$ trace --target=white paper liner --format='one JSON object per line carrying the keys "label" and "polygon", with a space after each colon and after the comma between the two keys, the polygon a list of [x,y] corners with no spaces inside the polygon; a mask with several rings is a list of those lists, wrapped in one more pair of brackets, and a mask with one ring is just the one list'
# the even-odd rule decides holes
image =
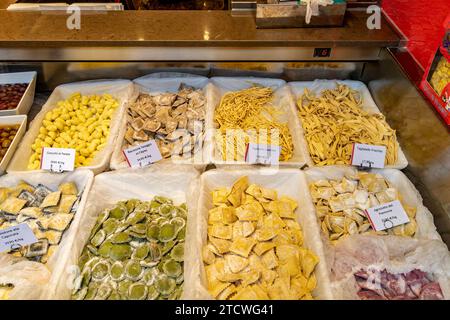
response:
{"label": "white paper liner", "polygon": [[[307,162],[308,152],[306,142],[302,133],[300,123],[291,93],[284,80],[265,78],[241,77],[234,78],[228,77],[214,77],[210,79],[212,85],[209,87],[208,98],[208,106],[209,112],[206,113],[210,116],[208,123],[212,124],[212,128],[217,128],[214,122],[214,112],[224,94],[231,91],[236,91],[252,87],[254,84],[266,87],[271,87],[274,91],[274,95],[273,106],[285,113],[279,116],[280,120],[287,123],[292,137],[294,149],[292,158],[287,161],[280,161],[280,166],[302,168]],[[233,165],[248,165],[245,161],[224,161],[221,152],[216,148],[214,135],[212,135],[211,149],[209,152],[209,156],[212,163],[219,167]]]}
{"label": "white paper liner", "polygon": [[243,176],[248,176],[250,183],[255,183],[268,188],[276,189],[279,195],[285,195],[291,197],[297,201],[299,205],[298,209],[296,210],[297,220],[301,226],[304,237],[304,246],[310,249],[318,256],[320,261],[316,267],[315,271],[317,279],[317,286],[312,295],[317,299],[332,299],[328,270],[326,263],[318,226],[311,203],[308,197],[308,191],[304,173],[299,170],[291,169],[281,169],[275,172],[269,169],[252,169],[230,170],[220,169],[222,170],[211,170],[202,174],[201,179],[201,185],[197,216],[195,237],[193,252],[196,256],[196,270],[194,271],[195,279],[193,282],[196,286],[187,297],[189,299],[214,299],[209,293],[206,286],[207,281],[201,254],[202,247],[207,243],[207,223],[208,211],[213,207],[211,192],[220,187],[231,187],[236,180]]}
{"label": "white paper liner", "polygon": [[[318,97],[323,90],[336,88],[336,84],[343,84],[348,86],[352,89],[359,91],[362,97],[362,109],[370,113],[381,113],[381,112],[375,103],[367,87],[363,82],[350,80],[317,80],[313,81],[303,81],[289,82],[288,84],[294,96],[293,99],[296,108],[296,101],[304,92],[306,88]],[[405,155],[398,144],[398,159],[396,165],[387,165],[386,168],[391,168],[402,169],[408,166],[408,162]],[[307,149],[307,162],[309,166],[315,166],[310,156],[308,146]],[[299,118],[301,133],[303,137],[305,135],[301,121],[296,111],[297,118]]]}
{"label": "white paper liner", "polygon": [[198,189],[198,172],[189,166],[154,165],[148,168],[138,169],[125,169],[108,172],[96,176],[87,201],[82,220],[79,226],[76,238],[73,242],[64,265],[61,270],[60,276],[55,285],[47,289],[44,299],[70,299],[73,280],[79,271],[78,266],[78,259],[89,237],[98,216],[104,209],[111,208],[119,201],[134,198],[147,201],[158,195],[171,198],[176,205],[186,202],[188,210],[185,245],[185,260],[184,265],[185,279],[185,287],[182,298],[189,290],[186,279],[191,267],[189,263],[193,260],[188,257],[191,253],[192,233],[192,222],[195,218],[196,206],[195,190]]}
{"label": "white paper liner", "polygon": [[[137,98],[140,93],[146,93],[151,95],[155,95],[167,92],[177,93],[180,84],[185,84],[193,87],[200,90],[201,88],[206,98],[206,92],[209,79],[201,76],[185,74],[182,77],[180,73],[169,74],[162,78],[156,77],[152,74],[138,78],[134,80],[134,93],[125,111],[125,115],[122,120],[116,144],[115,144],[110,164],[111,169],[115,170],[129,167],[122,152],[126,144],[124,138],[127,128],[127,118],[126,114],[128,109]],[[209,143],[206,138],[200,154],[195,154],[191,157],[187,159],[180,158],[174,159],[163,159],[157,163],[164,163],[193,164],[196,169],[203,171],[208,163],[207,154],[208,147],[205,145]],[[208,127],[206,123],[208,116],[206,116],[204,130]],[[205,110],[207,113],[207,104],[205,104]]]}
{"label": "white paper liner", "polygon": [[110,159],[123,115],[130,96],[132,92],[132,82],[128,80],[93,80],[66,84],[56,87],[45,104],[43,105],[41,110],[30,124],[30,126],[16,152],[7,170],[8,172],[17,171],[27,171],[28,163],[30,157],[33,153],[31,147],[39,133],[39,130],[47,112],[56,108],[58,102],[67,98],[72,94],[78,92],[84,95],[100,94],[107,93],[111,95],[119,101],[119,106],[114,113],[110,125],[110,133],[105,148],[97,153],[90,165],[83,168],[92,170],[96,174],[108,169]]}

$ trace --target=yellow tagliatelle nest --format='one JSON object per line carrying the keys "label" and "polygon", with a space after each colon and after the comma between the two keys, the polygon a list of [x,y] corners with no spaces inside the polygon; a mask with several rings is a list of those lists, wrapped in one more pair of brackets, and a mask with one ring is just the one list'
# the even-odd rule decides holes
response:
{"label": "yellow tagliatelle nest", "polygon": [[358,92],[345,85],[338,84],[336,89],[324,90],[318,98],[306,89],[304,94],[298,99],[297,104],[301,121],[303,126],[311,157],[315,165],[321,166],[325,165],[350,164],[353,144],[357,143],[384,146],[387,148],[385,165],[393,165],[397,163],[398,155],[398,145],[395,131],[387,123],[384,116],[379,113],[369,113],[361,108],[362,103],[361,98],[357,98]]}
{"label": "yellow tagliatelle nest", "polygon": [[231,189],[225,188],[220,188],[212,192],[212,200],[214,207],[208,212],[208,242],[203,248],[202,253],[207,281],[208,290],[215,299],[249,300],[312,299],[312,292],[315,288],[317,282],[314,271],[319,259],[313,252],[303,246],[303,234],[300,226],[296,219],[297,202],[289,197],[283,196],[279,197],[276,190],[269,189],[255,184],[249,184],[248,177],[244,176],[236,181]]}
{"label": "yellow tagliatelle nest", "polygon": [[215,121],[219,126],[215,138],[216,144],[222,155],[223,160],[243,160],[245,156],[246,146],[249,142],[263,144],[281,145],[280,161],[286,161],[293,157],[293,145],[292,138],[287,124],[279,122],[277,117],[281,112],[276,110],[272,104],[273,96],[273,89],[266,87],[253,87],[239,91],[226,93],[222,98],[220,103],[215,112]]}

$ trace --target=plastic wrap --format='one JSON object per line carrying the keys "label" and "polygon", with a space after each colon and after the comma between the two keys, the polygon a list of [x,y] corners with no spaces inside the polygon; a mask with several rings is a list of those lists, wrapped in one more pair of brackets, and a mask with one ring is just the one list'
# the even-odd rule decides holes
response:
{"label": "plastic wrap", "polygon": [[354,273],[362,269],[367,270],[376,270],[380,271],[385,270],[390,273],[395,274],[404,274],[416,269],[427,273],[433,280],[438,282],[445,299],[450,299],[450,255],[445,244],[440,241],[434,240],[419,240],[390,236],[383,237],[371,236],[354,235],[341,241],[336,245],[334,258],[331,264],[331,269],[333,293],[337,299],[359,299],[356,292],[360,289],[354,277]]}
{"label": "plastic wrap", "polygon": [[50,279],[51,274],[47,267],[42,264],[31,262],[23,258],[18,258],[7,255],[0,255],[0,285],[11,284],[14,286],[9,295],[8,300],[35,300],[39,299],[43,289]]}

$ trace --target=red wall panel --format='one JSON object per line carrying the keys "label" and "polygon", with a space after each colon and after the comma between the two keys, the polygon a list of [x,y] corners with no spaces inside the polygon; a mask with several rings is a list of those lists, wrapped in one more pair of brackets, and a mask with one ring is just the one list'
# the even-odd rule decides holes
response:
{"label": "red wall panel", "polygon": [[407,47],[410,52],[422,67],[426,68],[440,43],[445,33],[443,25],[446,18],[450,17],[450,0],[382,0],[382,7],[385,12],[405,35],[409,39]]}

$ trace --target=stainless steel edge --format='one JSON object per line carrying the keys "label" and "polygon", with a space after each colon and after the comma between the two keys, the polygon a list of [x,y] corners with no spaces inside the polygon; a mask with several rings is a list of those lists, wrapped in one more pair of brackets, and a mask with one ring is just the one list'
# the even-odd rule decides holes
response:
{"label": "stainless steel edge", "polygon": [[[380,47],[338,47],[332,48],[330,57],[322,58],[314,57],[314,47],[127,47],[79,47],[45,48],[24,47],[20,48],[0,48],[0,61],[73,61],[298,61],[305,60],[328,61],[358,61],[377,60],[380,52]],[[321,49],[323,46],[318,45]]]}

